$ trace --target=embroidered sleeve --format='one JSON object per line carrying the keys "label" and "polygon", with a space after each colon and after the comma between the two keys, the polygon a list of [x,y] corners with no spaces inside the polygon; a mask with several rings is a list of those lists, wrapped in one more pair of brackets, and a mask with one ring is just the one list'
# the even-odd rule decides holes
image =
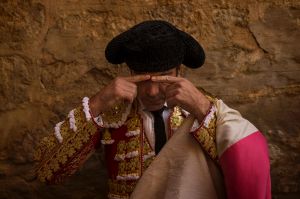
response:
{"label": "embroidered sleeve", "polygon": [[88,105],[88,98],[83,98],[83,105],[71,111],[66,119],[55,126],[53,133],[43,138],[38,147],[35,154],[35,158],[38,162],[37,167],[37,176],[42,182],[46,182],[52,184],[61,182],[67,177],[73,174],[83,164],[96,148],[100,141],[100,126],[95,123],[90,113]]}
{"label": "embroidered sleeve", "polygon": [[216,145],[216,123],[217,119],[216,114],[216,106],[212,103],[211,107],[210,108],[205,117],[201,123],[198,122],[198,120],[195,120],[193,127],[192,125],[191,133],[200,144],[201,146],[213,160],[217,161],[218,159]]}
{"label": "embroidered sleeve", "polygon": [[98,116],[98,121],[100,117],[101,123],[105,128],[118,128],[122,126],[125,122],[131,110],[132,104],[130,103],[121,102],[121,103],[115,105],[114,107],[107,111],[102,113]]}

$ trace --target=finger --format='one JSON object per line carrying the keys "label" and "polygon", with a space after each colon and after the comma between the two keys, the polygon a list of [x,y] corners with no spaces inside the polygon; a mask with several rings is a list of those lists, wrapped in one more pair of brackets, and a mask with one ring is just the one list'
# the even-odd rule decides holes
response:
{"label": "finger", "polygon": [[124,80],[124,78],[119,78],[121,77],[117,78],[113,85],[113,89],[117,89],[117,90],[121,89],[126,88],[134,90],[136,90],[137,85],[134,83]]}
{"label": "finger", "polygon": [[117,95],[121,96],[125,93],[126,95],[127,93],[131,95],[131,94],[135,97],[137,94],[137,86],[131,83],[127,85],[126,84],[122,85],[120,85],[117,91]]}
{"label": "finger", "polygon": [[152,76],[151,79],[152,81],[156,82],[171,83],[178,82],[182,80],[182,78],[173,76]]}
{"label": "finger", "polygon": [[172,108],[179,105],[179,103],[176,98],[172,97],[168,98],[167,97],[166,102],[168,107],[171,108]]}
{"label": "finger", "polygon": [[151,76],[149,75],[136,75],[134,76],[124,77],[124,79],[130,82],[134,83],[143,81],[150,80]]}
{"label": "finger", "polygon": [[181,88],[181,86],[177,83],[172,83],[168,85],[167,84],[166,91],[167,91]]}
{"label": "finger", "polygon": [[136,84],[130,82],[124,81],[124,83],[123,81],[121,85],[120,83],[120,87],[127,90],[136,90],[137,88]]}
{"label": "finger", "polygon": [[180,93],[182,90],[181,86],[179,84],[175,83],[168,85],[165,90],[165,93],[166,97],[173,96]]}
{"label": "finger", "polygon": [[168,89],[165,94],[166,98],[170,98],[175,96],[179,94],[179,90],[178,89],[174,89],[170,90]]}
{"label": "finger", "polygon": [[121,90],[120,93],[121,96],[125,94],[123,93],[130,95],[131,95],[135,98],[137,94],[136,90],[132,90],[125,88]]}
{"label": "finger", "polygon": [[124,91],[121,93],[120,94],[122,99],[124,99],[130,102],[131,104],[133,101],[136,97],[136,92],[132,92]]}

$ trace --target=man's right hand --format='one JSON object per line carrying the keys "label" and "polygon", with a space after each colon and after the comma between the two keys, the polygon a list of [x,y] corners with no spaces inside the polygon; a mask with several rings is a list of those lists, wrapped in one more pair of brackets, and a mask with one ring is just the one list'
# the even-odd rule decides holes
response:
{"label": "man's right hand", "polygon": [[149,75],[134,75],[136,76],[122,77],[117,77],[109,84],[103,88],[90,99],[89,104],[93,116],[97,116],[102,112],[106,111],[110,109],[115,105],[120,102],[125,100],[126,101],[130,103],[132,103],[135,98],[136,98],[137,94],[137,88],[136,83],[139,82],[143,81],[150,80],[151,76]]}

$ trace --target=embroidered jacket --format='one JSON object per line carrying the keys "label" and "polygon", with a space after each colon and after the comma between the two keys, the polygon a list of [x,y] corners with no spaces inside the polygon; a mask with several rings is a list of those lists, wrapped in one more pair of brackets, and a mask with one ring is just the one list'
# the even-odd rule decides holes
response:
{"label": "embroidered jacket", "polygon": [[[109,174],[109,198],[128,198],[133,190],[137,181],[150,164],[155,157],[155,153],[144,131],[143,122],[137,103],[130,105],[119,104],[112,110],[103,114],[98,118],[92,118],[87,106],[87,97],[83,101],[83,106],[70,111],[68,118],[56,125],[54,133],[44,138],[37,149],[36,158],[39,162],[37,169],[37,174],[39,179],[44,182],[53,183],[59,183],[72,174],[82,165],[92,152],[98,147],[100,143],[104,145],[107,169]],[[202,125],[195,125],[199,128],[192,127],[191,132],[193,136],[197,139],[213,159],[217,159],[215,140],[215,124],[216,120],[214,107],[213,105]],[[175,106],[168,119],[169,128],[168,137],[172,135],[174,130],[178,128],[186,116],[181,108]]]}
{"label": "embroidered jacket", "polygon": [[[75,172],[95,150],[100,144],[104,145],[106,161],[109,177],[109,198],[129,198],[138,180],[149,166],[155,157],[155,153],[145,133],[143,123],[143,118],[136,102],[130,105],[120,104],[116,106],[108,112],[101,114],[101,117],[95,118],[92,117],[88,106],[88,98],[83,98],[83,105],[71,111],[66,119],[55,126],[54,133],[49,135],[42,140],[36,152],[36,158],[39,162],[37,169],[37,175],[40,180],[51,184],[60,182]],[[196,120],[190,131],[191,136],[195,138],[206,153],[216,164],[220,164],[225,179],[228,198],[244,198],[249,195],[246,189],[251,188],[251,193],[257,194],[252,198],[270,198],[268,197],[257,197],[266,194],[270,197],[270,181],[268,155],[266,147],[266,143],[256,128],[249,122],[240,116],[238,112],[227,107],[222,101],[209,97],[212,106],[201,123]],[[168,119],[169,128],[168,137],[171,137],[173,133],[181,124],[185,118],[184,110],[179,107],[175,107],[171,113]],[[251,153],[251,144],[253,144],[253,138],[260,153]],[[255,174],[256,170],[252,169],[255,164],[263,166],[259,176]],[[243,151],[247,156],[241,155],[238,151]],[[234,188],[238,185],[244,185],[239,189]],[[247,165],[244,165],[245,159],[247,159]],[[252,181],[257,183],[252,185]],[[248,177],[252,175],[256,177]]]}

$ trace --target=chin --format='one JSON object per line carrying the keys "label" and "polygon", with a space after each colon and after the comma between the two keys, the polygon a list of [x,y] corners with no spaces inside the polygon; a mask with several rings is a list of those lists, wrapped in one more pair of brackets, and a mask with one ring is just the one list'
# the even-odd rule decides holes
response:
{"label": "chin", "polygon": [[155,105],[153,105],[145,106],[145,109],[149,111],[155,111],[161,109],[164,105],[164,103],[161,104]]}

